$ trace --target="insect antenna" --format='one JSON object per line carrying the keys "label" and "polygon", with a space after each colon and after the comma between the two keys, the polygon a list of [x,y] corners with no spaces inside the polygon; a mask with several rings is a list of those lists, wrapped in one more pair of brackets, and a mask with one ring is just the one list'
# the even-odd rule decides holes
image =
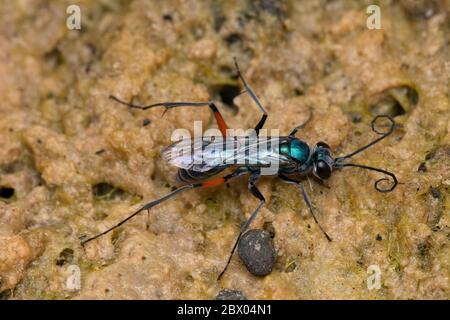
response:
{"label": "insect antenna", "polygon": [[[386,115],[378,115],[372,120],[371,125],[372,131],[373,131],[381,136],[364,146],[347,155],[341,157],[337,157],[335,160],[336,162],[340,162],[357,154],[367,149],[380,141],[388,136],[394,131],[395,127],[395,122],[390,116]],[[377,120],[383,118],[390,120],[390,126],[388,131],[386,132],[382,132],[377,129],[376,124]]]}
{"label": "insect antenna", "polygon": [[[350,163],[345,163],[345,160],[350,158],[359,153],[367,149],[375,144],[379,142],[388,136],[394,131],[395,127],[395,122],[390,116],[386,115],[378,115],[372,120],[371,125],[372,131],[381,136],[364,146],[344,156],[335,158],[334,168],[352,167],[356,167],[364,169],[369,170],[375,171],[383,173],[387,175],[392,179],[392,183],[390,187],[386,188],[380,188],[379,183],[390,180],[387,178],[383,178],[376,180],[374,186],[377,191],[382,192],[389,192],[393,190],[399,183],[395,175],[391,172],[382,169],[360,164]],[[389,119],[390,125],[388,131],[384,132],[377,129],[376,123],[378,119]]]}
{"label": "insect antenna", "polygon": [[364,165],[352,163],[343,163],[338,166],[338,168],[347,167],[356,167],[369,170],[380,172],[385,174],[391,177],[392,179],[392,183],[390,187],[386,188],[381,188],[379,185],[380,183],[385,181],[389,181],[389,179],[387,178],[381,178],[375,181],[374,186],[377,191],[382,192],[389,192],[393,190],[399,183],[395,175],[391,172],[382,169]]}

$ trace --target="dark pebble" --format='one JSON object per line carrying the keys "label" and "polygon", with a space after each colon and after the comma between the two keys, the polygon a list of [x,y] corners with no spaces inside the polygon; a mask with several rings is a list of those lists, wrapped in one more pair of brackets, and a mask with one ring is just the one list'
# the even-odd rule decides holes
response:
{"label": "dark pebble", "polygon": [[264,230],[257,229],[253,229],[246,232],[242,237],[239,243],[238,250],[239,256],[249,272],[256,276],[265,276],[271,272],[275,261],[275,251],[270,233]]}
{"label": "dark pebble", "polygon": [[215,298],[215,300],[246,300],[246,298],[241,292],[237,290],[227,289],[222,289]]}

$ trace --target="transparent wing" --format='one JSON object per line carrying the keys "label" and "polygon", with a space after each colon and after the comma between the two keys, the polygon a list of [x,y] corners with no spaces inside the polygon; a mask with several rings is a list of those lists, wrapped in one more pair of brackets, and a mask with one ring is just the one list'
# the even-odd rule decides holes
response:
{"label": "transparent wing", "polygon": [[234,137],[235,143],[234,153],[227,153],[222,161],[226,164],[233,164],[249,166],[269,166],[275,163],[280,165],[290,163],[291,160],[287,157],[279,153],[279,145],[283,142],[284,138],[282,137],[262,137],[251,136],[249,137]]}
{"label": "transparent wing", "polygon": [[[188,170],[193,170],[199,172],[205,172],[223,165],[221,159],[221,155],[216,153],[216,151],[211,152],[210,147],[212,145],[212,149],[219,151],[219,147],[223,146],[223,139],[217,139],[213,141],[209,141],[202,137],[192,139],[185,139],[178,141],[164,149],[163,148],[162,155],[163,159],[173,166]],[[204,150],[208,150],[207,153],[206,155]]]}
{"label": "transparent wing", "polygon": [[191,139],[184,139],[171,145],[163,150],[162,155],[164,159],[171,165],[188,170],[193,170],[199,172],[205,172],[215,168],[233,165],[252,166],[268,166],[276,162],[280,164],[290,163],[290,159],[279,153],[279,144],[282,138],[278,137],[228,137],[224,139],[216,137],[212,141],[205,137]]}

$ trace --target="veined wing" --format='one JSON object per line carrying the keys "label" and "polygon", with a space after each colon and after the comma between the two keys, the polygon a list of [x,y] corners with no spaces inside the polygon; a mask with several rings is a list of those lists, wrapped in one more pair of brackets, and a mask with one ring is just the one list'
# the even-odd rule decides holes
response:
{"label": "veined wing", "polygon": [[289,163],[292,161],[287,157],[279,153],[279,145],[286,139],[282,137],[261,137],[251,136],[249,137],[228,137],[224,139],[221,137],[214,137],[212,141],[206,137],[202,137],[194,139],[185,139],[175,143],[163,150],[163,158],[169,163],[177,167],[198,172],[205,172],[215,168],[233,165],[248,166],[268,166],[278,163],[278,165]]}
{"label": "veined wing", "polygon": [[224,160],[225,164],[233,164],[248,166],[255,166],[259,167],[270,166],[276,164],[280,165],[291,163],[291,159],[279,152],[279,145],[285,141],[286,137],[245,136],[247,137],[234,137],[236,146],[234,154],[228,154]]}
{"label": "veined wing", "polygon": [[[205,172],[217,167],[221,162],[217,159],[206,164],[203,160],[203,150],[208,146],[215,143],[214,141],[208,141],[207,138],[201,137],[193,139],[189,138],[178,141],[163,149],[162,156],[165,161],[174,166],[188,170],[193,170],[199,172]],[[223,145],[223,139],[220,139],[220,145]]]}

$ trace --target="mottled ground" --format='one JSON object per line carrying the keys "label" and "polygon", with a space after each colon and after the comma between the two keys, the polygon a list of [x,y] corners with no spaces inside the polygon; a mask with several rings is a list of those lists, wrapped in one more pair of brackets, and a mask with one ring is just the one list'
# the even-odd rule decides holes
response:
{"label": "mottled ground", "polygon": [[[372,1],[195,1],[78,1],[82,11],[82,31],[69,31],[66,27],[66,7],[71,1],[4,1],[0,6],[0,290],[5,299],[102,299],[211,299],[223,288],[239,290],[250,299],[450,299],[450,216],[449,211],[450,161],[450,4],[448,0],[379,1],[382,15],[382,30],[368,30],[366,8]],[[259,203],[247,192],[245,179],[216,188],[189,192],[140,216],[113,233],[82,247],[78,238],[82,235],[92,235],[118,222],[144,202],[166,194],[175,186],[175,169],[161,161],[160,152],[176,127],[192,130],[194,119],[215,126],[208,109],[172,110],[161,118],[162,110],[133,111],[108,99],[110,93],[139,104],[172,100],[216,100],[231,128],[252,128],[260,117],[259,110],[245,94],[232,99],[240,89],[231,57],[237,56],[245,75],[270,113],[266,128],[277,128],[284,135],[306,118],[311,107],[315,117],[298,136],[312,144],[324,139],[339,156],[375,139],[369,123],[376,114],[389,113],[399,123],[394,135],[358,156],[357,162],[392,170],[402,183],[390,194],[377,193],[372,184],[381,175],[350,168],[335,173],[324,186],[311,179],[307,189],[318,210],[321,223],[335,241],[328,243],[314,223],[297,189],[266,177],[259,185],[268,202],[253,226],[273,230],[277,256],[273,272],[264,278],[252,277],[236,256],[221,282],[216,281],[240,226]],[[367,290],[367,268],[375,264],[381,269],[381,289]],[[72,266],[81,268],[81,290],[71,292],[66,284]]]}

